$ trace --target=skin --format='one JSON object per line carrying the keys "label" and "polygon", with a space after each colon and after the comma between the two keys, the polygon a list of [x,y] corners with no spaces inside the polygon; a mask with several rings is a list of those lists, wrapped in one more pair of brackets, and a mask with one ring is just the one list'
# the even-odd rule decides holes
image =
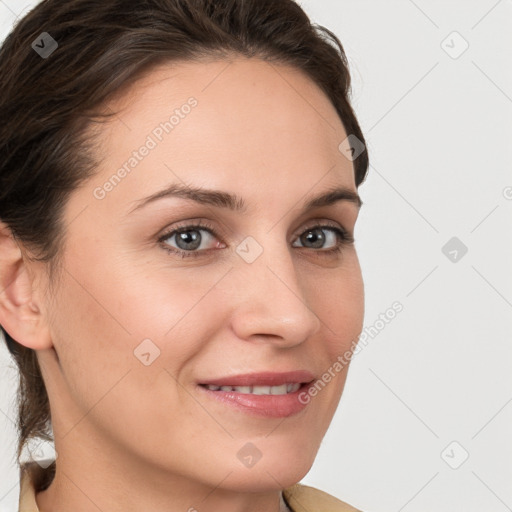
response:
{"label": "skin", "polygon": [[[119,114],[99,128],[98,173],[70,195],[64,214],[66,228],[61,277],[50,294],[44,265],[28,260],[26,250],[14,242],[3,225],[1,322],[14,338],[37,351],[51,405],[53,429],[58,456],[56,477],[49,488],[35,496],[41,512],[84,511],[184,511],[188,510],[238,512],[279,511],[280,490],[300,481],[310,468],[341,397],[347,373],[347,366],[300,412],[287,418],[268,418],[246,414],[211,399],[198,391],[197,380],[252,372],[306,369],[319,378],[361,333],[364,311],[363,280],[354,244],[345,244],[337,254],[324,252],[336,245],[336,236],[327,228],[325,249],[301,245],[300,235],[326,222],[353,234],[359,207],[347,201],[303,212],[303,202],[337,185],[356,191],[352,164],[337,148],[347,135],[334,108],[322,91],[305,75],[291,67],[238,57],[229,60],[173,63],[157,68],[108,106]],[[187,184],[237,193],[248,206],[244,214],[179,198],[165,198],[129,213],[137,202],[173,183]],[[102,200],[93,195],[164,120],[192,96],[199,104]],[[159,244],[158,239],[166,230],[202,219],[213,227],[217,235],[209,238],[204,231],[200,257],[187,259],[166,251],[163,245],[179,250],[175,237]],[[149,366],[143,365],[133,352],[145,338],[153,341],[161,353]],[[235,248],[249,235],[264,249],[252,264],[241,258]],[[246,468],[236,454],[249,441],[263,454],[254,467]]]}

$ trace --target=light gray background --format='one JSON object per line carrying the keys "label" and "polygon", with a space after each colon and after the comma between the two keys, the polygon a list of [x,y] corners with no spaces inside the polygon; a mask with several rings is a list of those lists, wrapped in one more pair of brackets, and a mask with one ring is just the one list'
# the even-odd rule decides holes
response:
{"label": "light gray background", "polygon": [[[405,309],[375,335],[354,359],[340,406],[313,467],[303,482],[325,490],[366,511],[512,511],[512,349],[511,345],[512,263],[512,2],[508,0],[414,0],[302,0],[302,4],[314,21],[330,28],[341,40],[349,57],[354,83],[354,104],[367,140],[372,165],[367,181],[359,189],[364,202],[356,230],[356,241],[365,280],[366,298],[365,326],[372,326],[396,300]],[[3,345],[0,351],[0,512],[17,510],[18,486],[14,457],[13,401],[16,375]],[[0,0],[0,37],[5,37],[16,17],[38,2]],[[454,236],[469,249],[463,257],[461,251],[445,255],[441,249]]]}

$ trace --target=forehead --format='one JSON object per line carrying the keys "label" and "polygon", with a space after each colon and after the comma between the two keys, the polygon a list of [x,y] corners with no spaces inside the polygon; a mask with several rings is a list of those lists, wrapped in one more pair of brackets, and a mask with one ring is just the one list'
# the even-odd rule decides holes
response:
{"label": "forehead", "polygon": [[254,57],[233,56],[225,59],[202,58],[186,61],[166,62],[152,69],[130,86],[124,88],[120,96],[110,102],[109,109],[116,110],[121,107],[124,111],[123,116],[135,117],[148,114],[147,106],[156,105],[172,107],[173,103],[191,95],[203,99],[203,108],[207,108],[210,104],[227,107],[227,111],[232,111],[243,105],[244,109],[239,110],[239,114],[255,114],[250,110],[251,105],[262,107],[264,110],[278,106],[282,107],[274,111],[274,115],[278,120],[280,112],[299,109],[302,115],[317,117],[315,125],[321,121],[335,131],[341,123],[331,102],[311,78],[306,75],[303,71],[288,64],[267,61]]}
{"label": "forehead", "polygon": [[[116,116],[101,128],[102,175],[99,180],[106,179],[119,168],[131,169],[115,193],[119,200],[128,199],[135,194],[141,196],[155,191],[164,182],[186,181],[200,186],[229,188],[235,186],[240,195],[250,195],[254,181],[281,192],[285,189],[291,194],[304,194],[312,185],[325,177],[325,186],[342,184],[355,189],[352,163],[339,152],[338,146],[347,136],[338,114],[328,98],[310,78],[295,68],[254,58],[234,58],[227,60],[208,60],[166,63],[151,71],[124,94],[109,104],[108,109],[116,112]],[[136,163],[134,153],[144,146],[152,147]]]}

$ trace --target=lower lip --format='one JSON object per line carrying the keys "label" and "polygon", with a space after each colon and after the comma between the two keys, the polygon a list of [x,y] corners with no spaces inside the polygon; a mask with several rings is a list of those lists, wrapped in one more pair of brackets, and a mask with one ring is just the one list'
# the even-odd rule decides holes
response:
{"label": "lower lip", "polygon": [[200,385],[198,387],[209,396],[225,404],[247,413],[254,415],[272,418],[279,418],[291,416],[298,413],[304,409],[308,404],[299,402],[299,396],[311,383],[304,383],[297,391],[283,395],[258,395],[235,392],[236,391],[214,391]]}

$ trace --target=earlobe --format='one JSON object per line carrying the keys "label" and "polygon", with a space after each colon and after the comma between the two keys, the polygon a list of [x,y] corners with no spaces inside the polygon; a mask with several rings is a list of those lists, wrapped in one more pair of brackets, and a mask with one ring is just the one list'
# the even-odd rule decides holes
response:
{"label": "earlobe", "polygon": [[52,347],[51,337],[45,318],[37,301],[38,297],[33,287],[34,281],[21,250],[10,229],[4,222],[0,221],[0,324],[12,338],[22,345],[35,350],[39,350]]}

